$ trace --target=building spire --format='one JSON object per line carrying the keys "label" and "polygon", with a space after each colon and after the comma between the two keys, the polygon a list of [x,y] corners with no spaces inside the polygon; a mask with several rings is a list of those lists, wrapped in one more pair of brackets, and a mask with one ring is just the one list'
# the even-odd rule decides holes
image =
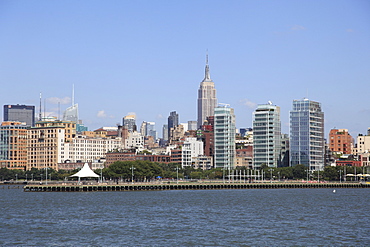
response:
{"label": "building spire", "polygon": [[206,58],[206,62],[205,73],[205,77],[203,81],[211,81],[209,69],[208,60],[208,51],[207,49]]}
{"label": "building spire", "polygon": [[72,94],[72,106],[74,106],[74,85],[73,83]]}

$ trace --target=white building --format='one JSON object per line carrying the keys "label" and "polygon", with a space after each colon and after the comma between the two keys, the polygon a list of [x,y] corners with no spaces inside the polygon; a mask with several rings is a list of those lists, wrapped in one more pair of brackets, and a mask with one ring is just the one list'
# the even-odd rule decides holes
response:
{"label": "white building", "polygon": [[140,132],[135,131],[133,132],[129,132],[128,135],[127,139],[125,141],[125,149],[134,148],[140,150],[144,149],[144,136],[142,136]]}
{"label": "white building", "polygon": [[204,153],[203,146],[203,142],[201,141],[197,141],[197,139],[193,137],[189,137],[191,138],[186,138],[183,144],[182,149],[182,167],[189,166],[191,166],[194,158],[198,157],[199,155],[203,155]]}
{"label": "white building", "polygon": [[281,146],[281,132],[280,111],[280,107],[274,105],[270,102],[267,104],[258,105],[257,109],[253,113],[253,146],[254,168],[260,168],[264,164],[270,167],[276,167],[280,164]]}
{"label": "white building", "polygon": [[235,117],[233,108],[226,104],[221,104],[215,108],[214,117],[214,159],[216,168],[233,169],[235,166],[235,131],[236,133],[235,124]]}
{"label": "white building", "polygon": [[72,139],[72,142],[65,142],[62,157],[61,163],[68,161],[72,163],[85,162],[93,162],[96,160],[105,159],[106,153],[111,151],[118,150],[122,148],[121,142],[121,138],[118,137],[114,139],[108,138],[94,138],[88,137],[81,135],[79,135]]}

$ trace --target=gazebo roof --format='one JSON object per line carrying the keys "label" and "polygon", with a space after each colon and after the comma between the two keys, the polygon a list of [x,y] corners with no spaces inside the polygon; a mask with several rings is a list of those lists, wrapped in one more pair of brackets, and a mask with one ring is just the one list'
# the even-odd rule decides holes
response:
{"label": "gazebo roof", "polygon": [[82,169],[78,172],[70,176],[71,177],[100,177],[100,176],[93,172],[88,165],[88,163],[85,163]]}

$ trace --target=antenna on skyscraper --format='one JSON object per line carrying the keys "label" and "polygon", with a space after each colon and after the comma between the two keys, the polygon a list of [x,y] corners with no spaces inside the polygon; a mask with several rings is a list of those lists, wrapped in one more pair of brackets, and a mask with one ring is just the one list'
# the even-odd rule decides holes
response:
{"label": "antenna on skyscraper", "polygon": [[72,96],[72,107],[74,104],[74,85],[73,83]]}
{"label": "antenna on skyscraper", "polygon": [[39,115],[39,121],[42,121],[42,107],[41,109],[42,103],[41,104],[42,100],[41,102],[42,99],[42,95],[40,91],[40,100]]}

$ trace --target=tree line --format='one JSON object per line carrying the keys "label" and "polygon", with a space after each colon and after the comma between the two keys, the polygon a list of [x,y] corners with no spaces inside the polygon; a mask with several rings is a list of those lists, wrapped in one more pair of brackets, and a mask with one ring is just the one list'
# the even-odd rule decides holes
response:
{"label": "tree line", "polygon": [[[287,180],[300,180],[298,179],[309,180],[344,181],[344,174],[351,174],[368,173],[367,168],[359,167],[338,167],[326,166],[323,171],[307,171],[307,167],[303,165],[298,165],[291,167],[287,167],[271,168],[264,165],[258,171],[246,169],[245,167],[238,167],[231,171],[218,168],[207,170],[195,169],[191,167],[187,167],[181,168],[181,165],[174,163],[169,164],[137,160],[139,161],[118,161],[103,169],[94,170],[99,176],[100,174],[107,180],[115,180],[120,179],[126,181],[152,181],[158,179],[228,179],[228,175],[232,174],[239,179],[240,175],[260,175],[266,180]],[[57,171],[50,168],[46,170],[33,168],[27,171],[14,169],[0,168],[0,181],[12,181],[21,180],[28,181],[32,180],[36,181],[45,180],[47,174],[47,180],[72,180],[77,178],[70,178],[70,176],[79,171],[78,169],[70,171],[62,170]]]}

